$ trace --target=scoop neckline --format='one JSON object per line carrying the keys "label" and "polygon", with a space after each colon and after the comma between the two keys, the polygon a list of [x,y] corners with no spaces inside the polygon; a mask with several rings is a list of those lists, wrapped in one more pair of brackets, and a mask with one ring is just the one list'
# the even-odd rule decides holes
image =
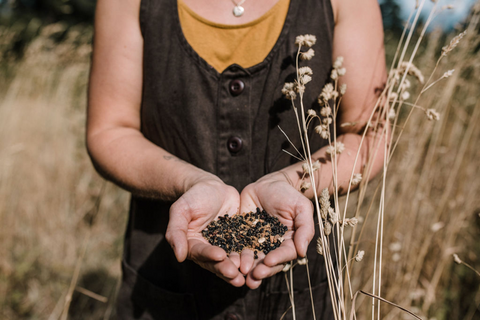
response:
{"label": "scoop neckline", "polygon": [[[233,66],[239,67],[247,73],[247,74],[252,75],[262,70],[267,67],[282,44],[284,42],[287,35],[298,7],[298,1],[294,0],[290,0],[287,13],[281,32],[274,45],[263,61],[253,66],[246,68],[244,68],[236,64],[233,64],[229,66],[220,73],[198,54],[188,42],[181,27],[178,11],[178,0],[170,0],[174,3],[171,7],[173,10],[174,26],[176,30],[177,37],[185,51],[191,56],[191,58],[211,75],[218,78]],[[273,7],[269,11],[273,9],[278,3]]]}
{"label": "scoop neckline", "polygon": [[179,4],[190,14],[199,21],[212,27],[223,29],[240,29],[253,26],[257,24],[266,19],[277,11],[280,5],[281,1],[286,1],[284,0],[279,0],[266,12],[261,16],[251,21],[245,23],[239,24],[224,24],[215,22],[207,19],[203,17],[194,11],[187,5],[185,4],[183,0],[177,0],[177,5]]}

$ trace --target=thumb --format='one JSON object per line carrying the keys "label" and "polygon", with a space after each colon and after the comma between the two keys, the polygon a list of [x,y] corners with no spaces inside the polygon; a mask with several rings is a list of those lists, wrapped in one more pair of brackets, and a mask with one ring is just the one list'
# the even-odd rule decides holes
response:
{"label": "thumb", "polygon": [[167,241],[171,246],[178,262],[182,262],[186,259],[188,251],[188,245],[187,238],[188,226],[189,222],[185,215],[185,211],[180,209],[179,206],[174,203],[170,209],[169,217],[170,217],[165,236]]}

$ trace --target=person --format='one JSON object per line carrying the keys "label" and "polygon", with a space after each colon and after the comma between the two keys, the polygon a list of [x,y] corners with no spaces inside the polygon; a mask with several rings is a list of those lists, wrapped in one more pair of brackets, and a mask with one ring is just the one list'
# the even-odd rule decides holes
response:
{"label": "person", "polygon": [[[361,128],[365,126],[386,78],[381,17],[377,1],[323,0],[273,0],[233,2],[226,0],[98,0],[88,98],[87,147],[94,166],[103,176],[132,193],[122,266],[123,276],[117,303],[117,317],[121,319],[279,319],[289,308],[290,300],[282,271],[286,263],[300,257],[308,256],[317,319],[333,319],[323,259],[315,251],[315,243],[309,244],[318,231],[313,213],[312,189],[300,192],[302,164],[281,150],[291,148],[280,127],[294,144],[301,145],[291,103],[281,95],[284,82],[292,81],[295,74],[296,36],[303,34],[316,34],[315,57],[306,64],[314,70],[313,80],[307,86],[303,102],[309,108],[318,109],[317,97],[330,75],[333,60],[342,55],[347,72],[341,81],[348,85],[336,122],[353,124],[337,128],[338,140],[343,142],[346,150],[339,157],[338,171],[340,188],[346,189],[359,145]],[[211,245],[200,235],[203,229],[219,216],[254,211],[258,207],[279,218],[289,229],[281,247],[255,259],[250,249],[228,255],[223,249]],[[313,318],[305,266],[296,266],[293,271],[296,314],[299,319]],[[331,166],[324,165],[316,172],[317,190],[332,188]],[[314,159],[326,159],[325,140],[313,133],[311,139]],[[371,139],[367,137],[354,171],[361,172],[372,147]],[[373,163],[372,176],[383,167],[383,155],[379,152]],[[270,22],[258,27],[268,16]]]}

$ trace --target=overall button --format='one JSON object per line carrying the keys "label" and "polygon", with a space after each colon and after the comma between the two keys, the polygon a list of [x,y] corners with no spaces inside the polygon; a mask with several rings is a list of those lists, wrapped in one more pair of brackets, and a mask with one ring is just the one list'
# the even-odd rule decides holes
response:
{"label": "overall button", "polygon": [[243,144],[243,141],[238,137],[234,137],[236,136],[229,138],[227,143],[227,147],[230,152],[235,153],[239,152],[242,148]]}
{"label": "overall button", "polygon": [[230,92],[233,96],[237,96],[243,92],[245,86],[243,81],[239,80],[240,79],[235,79],[230,82],[229,87]]}
{"label": "overall button", "polygon": [[236,315],[232,313],[227,313],[224,318],[226,320],[239,320],[239,317]]}

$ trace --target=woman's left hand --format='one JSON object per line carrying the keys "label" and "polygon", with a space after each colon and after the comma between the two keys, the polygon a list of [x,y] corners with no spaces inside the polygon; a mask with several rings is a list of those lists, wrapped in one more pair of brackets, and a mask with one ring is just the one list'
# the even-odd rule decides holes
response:
{"label": "woman's left hand", "polygon": [[312,202],[291,185],[284,174],[280,172],[276,172],[265,176],[244,188],[240,196],[240,201],[241,205],[240,212],[248,212],[255,211],[257,207],[263,209],[269,214],[278,218],[280,222],[287,226],[288,230],[280,247],[270,252],[265,256],[262,252],[258,254],[258,259],[254,259],[254,253],[248,249],[244,249],[241,255],[240,271],[247,276],[246,281],[247,286],[253,289],[257,288],[261,283],[263,279],[270,277],[281,271],[286,263],[299,257],[305,257],[308,245],[314,235],[313,206]]}

